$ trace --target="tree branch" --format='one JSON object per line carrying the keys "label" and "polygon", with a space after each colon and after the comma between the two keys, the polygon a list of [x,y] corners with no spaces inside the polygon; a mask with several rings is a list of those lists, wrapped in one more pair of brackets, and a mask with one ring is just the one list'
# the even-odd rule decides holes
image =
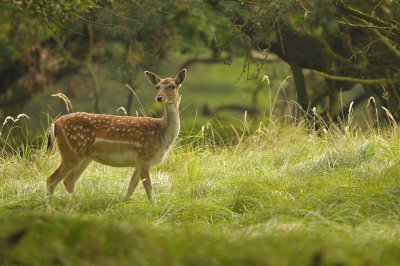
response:
{"label": "tree branch", "polygon": [[358,28],[365,28],[369,29],[371,28],[376,29],[380,29],[391,30],[392,28],[393,27],[371,25],[355,24],[351,23],[347,21],[337,21],[337,23],[345,25],[349,27]]}
{"label": "tree branch", "polygon": [[139,22],[139,20],[124,16],[120,14],[118,14],[102,6],[98,6],[100,9],[105,11],[113,16],[123,19],[135,22]]}
{"label": "tree branch", "polygon": [[198,63],[211,64],[213,63],[226,62],[231,60],[231,56],[229,55],[225,57],[220,57],[198,58],[191,58],[184,62],[179,68],[179,70],[184,68],[188,68],[190,65]]}
{"label": "tree branch", "polygon": [[391,44],[390,40],[385,36],[380,33],[377,29],[371,29],[371,30],[382,42],[388,49],[391,52],[398,58],[400,59],[400,50],[398,50],[395,46]]}
{"label": "tree branch", "polygon": [[371,84],[390,83],[396,83],[400,81],[400,80],[399,76],[394,79],[388,79],[384,78],[378,79],[365,79],[350,77],[342,76],[338,76],[325,73],[314,70],[312,70],[312,72],[323,77],[334,80],[341,81],[356,83],[367,84]]}
{"label": "tree branch", "polygon": [[395,33],[400,33],[400,31],[397,27],[397,26],[390,24],[378,18],[369,15],[364,13],[363,12],[348,6],[344,4],[340,1],[336,4],[339,9],[353,16],[367,21],[375,25],[381,26],[384,27],[390,27],[391,30],[397,32]]}
{"label": "tree branch", "polygon": [[267,1],[267,3],[265,4],[263,4],[251,1],[241,0],[231,0],[229,1],[238,2],[242,4],[242,5],[244,4],[248,4],[261,7],[267,8],[271,7],[266,4],[271,4],[269,3],[273,1]]}

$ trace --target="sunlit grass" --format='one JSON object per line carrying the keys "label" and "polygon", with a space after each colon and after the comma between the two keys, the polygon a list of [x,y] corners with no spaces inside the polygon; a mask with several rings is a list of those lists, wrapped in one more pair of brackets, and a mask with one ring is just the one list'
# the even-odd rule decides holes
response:
{"label": "sunlit grass", "polygon": [[56,168],[61,159],[55,151],[49,157],[45,155],[45,144],[38,150],[27,144],[22,148],[12,148],[12,135],[6,133],[19,128],[19,123],[2,129],[1,140],[5,143],[0,160],[0,264],[23,264],[170,265],[397,265],[400,261],[400,164],[399,133],[395,124],[388,130],[361,131],[351,124],[351,116],[341,125],[332,125],[328,128],[322,123],[315,127],[318,117],[296,124],[284,125],[272,120],[264,121],[253,130],[244,117],[242,128],[235,129],[234,139],[216,144],[217,133],[206,126],[204,131],[183,134],[164,162],[151,170],[154,189],[154,202],[149,202],[141,185],[129,200],[123,199],[133,168],[114,168],[94,163],[85,171],[78,183],[76,195],[70,196],[61,183],[57,188],[54,197],[49,201],[45,200],[45,180]]}

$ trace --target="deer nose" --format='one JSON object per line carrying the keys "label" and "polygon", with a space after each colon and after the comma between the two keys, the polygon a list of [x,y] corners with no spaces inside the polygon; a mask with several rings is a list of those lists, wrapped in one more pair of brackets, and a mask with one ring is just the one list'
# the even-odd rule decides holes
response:
{"label": "deer nose", "polygon": [[161,102],[163,97],[161,96],[157,96],[156,99],[158,102]]}

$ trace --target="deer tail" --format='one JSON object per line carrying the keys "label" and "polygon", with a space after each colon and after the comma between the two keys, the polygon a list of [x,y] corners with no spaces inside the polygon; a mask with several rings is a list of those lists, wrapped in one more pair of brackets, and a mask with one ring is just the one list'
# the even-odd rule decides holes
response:
{"label": "deer tail", "polygon": [[50,154],[53,148],[55,139],[56,137],[56,124],[54,123],[52,124],[51,124],[49,133],[48,138],[47,151],[47,155],[51,155]]}

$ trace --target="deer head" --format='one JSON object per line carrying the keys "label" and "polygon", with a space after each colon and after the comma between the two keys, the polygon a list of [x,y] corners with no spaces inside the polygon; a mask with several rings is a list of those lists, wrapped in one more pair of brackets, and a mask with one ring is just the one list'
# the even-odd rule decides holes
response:
{"label": "deer head", "polygon": [[156,99],[158,102],[169,103],[179,103],[179,89],[181,85],[185,79],[186,73],[186,69],[181,69],[177,74],[175,78],[169,78],[161,79],[155,74],[151,72],[147,71],[144,72],[150,83],[154,85],[157,89],[157,94]]}

